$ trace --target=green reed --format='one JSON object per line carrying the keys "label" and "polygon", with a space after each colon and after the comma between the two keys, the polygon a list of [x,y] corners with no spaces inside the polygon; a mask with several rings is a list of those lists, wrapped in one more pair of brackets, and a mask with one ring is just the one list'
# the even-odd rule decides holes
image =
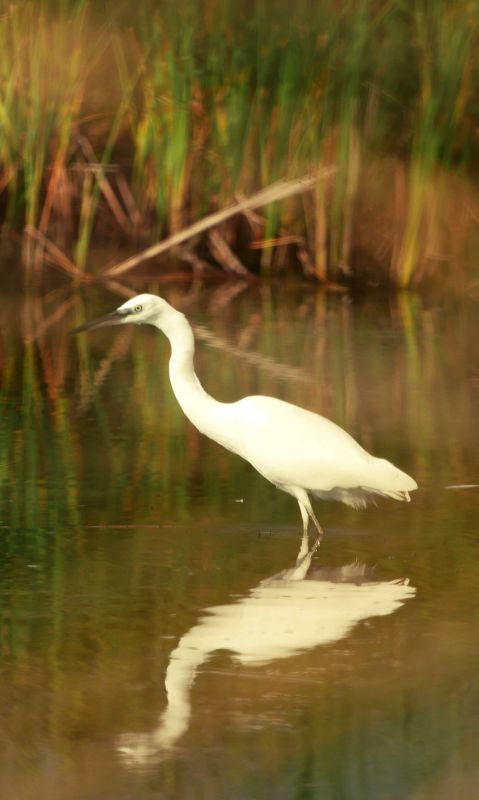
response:
{"label": "green reed", "polygon": [[[204,0],[176,4],[167,0],[99,9],[94,2],[0,3],[0,188],[3,193],[3,219],[12,226],[32,225],[53,236],[73,227],[74,261],[84,269],[93,237],[123,223],[112,216],[111,192],[116,193],[115,170],[128,182],[130,197],[118,194],[118,202],[131,222],[120,230],[126,239],[133,230],[147,241],[177,230],[208,212],[282,177],[294,177],[330,162],[339,167],[332,191],[319,186],[313,200],[292,200],[265,208],[259,237],[268,240],[286,231],[305,236],[317,276],[323,279],[349,274],[354,267],[357,227],[362,224],[360,200],[396,207],[393,225],[386,226],[382,259],[385,276],[403,286],[430,275],[436,252],[444,250],[439,234],[442,216],[449,217],[448,190],[439,197],[436,184],[438,169],[459,175],[477,162],[475,97],[478,91],[479,8],[464,0],[406,3],[401,0],[319,0],[315,4],[253,1],[246,7],[230,1]],[[404,191],[391,185],[385,198],[370,181],[371,165],[392,158],[404,171]],[[94,165],[78,149],[78,135],[88,138],[98,163]],[[274,270],[277,251],[263,250],[262,269]],[[234,244],[237,233],[232,223],[228,240]],[[472,224],[464,230],[465,251]],[[100,184],[109,183],[110,200]]]}
{"label": "green reed", "polygon": [[69,15],[69,23],[47,17],[41,4],[27,3],[3,5],[0,21],[0,120],[0,161],[3,172],[2,190],[7,194],[6,220],[13,224],[38,224],[49,182],[56,179],[56,170],[64,164],[78,122],[85,79],[80,77],[85,46],[83,40],[86,2],[77,3]]}
{"label": "green reed", "polygon": [[[412,123],[410,183],[410,200],[398,279],[399,285],[408,286],[417,263],[421,244],[421,224],[424,220],[430,192],[435,190],[435,171],[439,163],[449,165],[455,163],[460,165],[473,155],[468,116],[471,112],[477,77],[477,57],[479,50],[479,19],[475,13],[476,5],[452,5],[440,0],[435,6],[421,5],[414,11],[414,25],[417,37],[417,49],[420,90]],[[425,243],[433,250],[438,242],[430,241]]]}

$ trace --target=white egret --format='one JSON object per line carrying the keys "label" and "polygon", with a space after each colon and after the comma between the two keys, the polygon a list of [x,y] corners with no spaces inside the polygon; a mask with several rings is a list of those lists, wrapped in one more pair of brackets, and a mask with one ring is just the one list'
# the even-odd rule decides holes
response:
{"label": "white egret", "polygon": [[[166,335],[171,345],[169,373],[173,391],[186,416],[203,433],[229,450],[243,457],[264,477],[276,486],[296,498],[302,516],[303,534],[297,561],[298,565],[319,546],[324,533],[311,506],[311,496],[339,501],[355,508],[364,508],[377,495],[409,502],[409,492],[418,488],[415,480],[386,460],[374,457],[367,452],[346,432],[330,420],[292,404],[267,396],[249,396],[232,403],[219,402],[205,392],[194,370],[194,334],[186,317],[161,298],[150,294],[141,294],[127,301],[113,312],[79,326],[74,333],[105,326],[133,323],[154,325]],[[318,534],[313,546],[309,552],[308,529],[311,520]]]}

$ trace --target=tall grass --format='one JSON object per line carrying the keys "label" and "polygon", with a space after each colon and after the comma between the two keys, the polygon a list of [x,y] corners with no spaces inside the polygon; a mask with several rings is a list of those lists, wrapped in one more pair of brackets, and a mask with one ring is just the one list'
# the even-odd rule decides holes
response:
{"label": "tall grass", "polygon": [[[73,258],[84,269],[93,237],[110,237],[148,241],[176,231],[203,214],[282,177],[294,177],[330,162],[340,167],[332,189],[320,186],[313,197],[268,206],[249,238],[237,221],[223,232],[231,246],[244,250],[249,267],[271,271],[281,266],[283,246],[267,247],[268,242],[287,232],[303,239],[310,271],[322,279],[359,278],[363,260],[375,261],[377,277],[404,285],[442,273],[451,256],[465,258],[475,240],[475,190],[465,189],[459,198],[451,198],[445,175],[464,175],[477,166],[477,123],[479,15],[478,5],[460,0],[406,4],[399,0],[328,0],[268,3],[258,0],[245,5],[211,0],[135,4],[99,10],[93,0],[63,3],[0,3],[0,181],[2,218],[8,226],[31,225],[57,239],[69,231]],[[465,243],[452,252],[440,231],[444,217],[460,231]],[[260,239],[261,259],[243,246],[251,239]],[[390,186],[376,179],[378,170],[391,175]],[[77,143],[82,136],[90,142],[89,156]],[[373,242],[365,247],[368,232]]]}
{"label": "tall grass", "polygon": [[439,243],[426,235],[421,242],[421,228],[431,202],[430,194],[438,187],[436,176],[438,164],[463,166],[475,156],[473,143],[470,137],[471,114],[476,115],[474,95],[478,75],[477,58],[479,51],[479,21],[476,7],[469,4],[449,4],[441,0],[434,7],[420,4],[414,11],[414,23],[416,34],[420,90],[417,100],[412,129],[410,179],[410,200],[400,262],[397,264],[399,285],[408,286],[418,264],[420,248],[425,246],[433,254]]}
{"label": "tall grass", "polygon": [[39,225],[43,202],[44,228],[48,223],[48,216],[56,186],[66,161],[79,118],[84,90],[84,65],[85,45],[83,38],[86,2],[82,0],[72,10],[69,20],[58,21],[46,16],[39,5],[30,3],[4,4],[0,18],[0,159],[3,174],[2,187],[4,194],[5,218],[11,224]]}

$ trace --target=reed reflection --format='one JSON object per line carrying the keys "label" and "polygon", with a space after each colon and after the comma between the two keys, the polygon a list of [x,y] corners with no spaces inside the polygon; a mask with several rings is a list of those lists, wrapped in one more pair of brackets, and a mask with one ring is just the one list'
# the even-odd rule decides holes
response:
{"label": "reed reflection", "polygon": [[365,566],[356,563],[337,568],[320,568],[308,577],[299,575],[297,568],[282,571],[264,580],[245,597],[231,603],[206,609],[199,622],[181,637],[178,645],[171,653],[165,679],[167,705],[155,729],[146,733],[129,733],[121,736],[117,745],[119,753],[126,764],[133,767],[152,763],[168,754],[188,728],[192,713],[191,692],[199,668],[217,651],[229,650],[234,661],[242,665],[263,666],[278,659],[289,658],[322,645],[330,644],[346,637],[358,623],[369,618],[393,613],[417,593],[407,580],[373,581]]}

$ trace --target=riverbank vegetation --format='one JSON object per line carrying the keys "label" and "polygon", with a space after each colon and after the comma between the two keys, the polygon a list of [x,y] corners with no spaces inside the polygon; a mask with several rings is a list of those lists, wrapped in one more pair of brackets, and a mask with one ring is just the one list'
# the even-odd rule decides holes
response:
{"label": "riverbank vegetation", "polygon": [[[0,3],[0,217],[6,238],[23,232],[24,255],[38,270],[40,252],[75,277],[102,272],[92,253],[92,242],[109,242],[132,254],[278,181],[318,175],[313,187],[285,200],[239,214],[185,242],[172,253],[194,271],[218,270],[267,275],[294,268],[323,282],[392,283],[403,286],[434,281],[470,286],[476,279],[475,255],[479,242],[479,194],[474,186],[478,166],[479,8],[476,2],[377,0],[299,0],[293,8],[282,0],[241,4],[211,0],[111,4],[61,1]],[[324,179],[322,169],[333,166],[334,175]]]}

